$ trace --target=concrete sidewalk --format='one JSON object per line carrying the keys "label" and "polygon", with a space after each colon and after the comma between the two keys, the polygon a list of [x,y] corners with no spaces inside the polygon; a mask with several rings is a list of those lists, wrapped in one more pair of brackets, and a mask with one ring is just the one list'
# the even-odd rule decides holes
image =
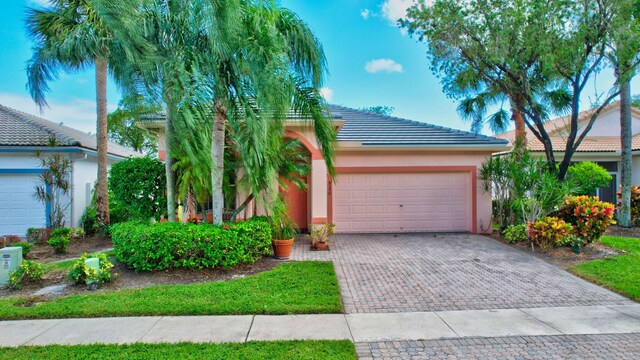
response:
{"label": "concrete sidewalk", "polygon": [[478,310],[404,313],[300,315],[266,316],[261,315],[233,316],[140,317],[118,318],[70,319],[0,321],[0,346],[64,344],[123,344],[127,343],[228,342],[291,340],[347,339],[357,343],[389,341],[403,341],[489,337],[594,334],[621,334],[640,333],[640,305],[563,307],[520,309]]}

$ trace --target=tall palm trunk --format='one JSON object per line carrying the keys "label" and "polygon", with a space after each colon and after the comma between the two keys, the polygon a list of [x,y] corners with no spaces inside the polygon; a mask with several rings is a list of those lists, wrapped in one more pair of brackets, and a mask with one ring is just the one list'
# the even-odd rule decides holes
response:
{"label": "tall palm trunk", "polygon": [[526,127],[524,117],[522,112],[516,104],[520,104],[522,103],[521,99],[512,99],[511,104],[512,113],[511,114],[511,118],[515,125],[515,138],[518,143],[526,147]]}
{"label": "tall palm trunk", "polygon": [[212,206],[213,224],[218,225],[222,223],[224,200],[222,188],[223,184],[224,163],[225,129],[227,114],[227,109],[221,102],[216,102],[213,127],[212,132],[212,145],[211,149],[212,163]]}
{"label": "tall palm trunk", "polygon": [[175,138],[173,121],[174,117],[174,105],[169,101],[167,101],[167,112],[165,128],[165,144],[166,154],[165,167],[166,181],[167,203],[167,220],[170,222],[176,222],[175,183],[175,174],[173,170],[173,161],[171,149]]}
{"label": "tall palm trunk", "polygon": [[108,194],[108,181],[107,158],[108,149],[107,126],[107,65],[106,60],[97,57],[96,62],[96,91],[97,113],[97,154],[98,160],[97,183],[96,205],[97,209],[97,219],[100,226],[104,228],[110,224],[110,220]]}
{"label": "tall palm trunk", "polygon": [[631,89],[630,80],[621,81],[620,88],[620,114],[621,136],[621,205],[619,211],[618,218],[620,226],[627,228],[631,226],[630,204],[632,179],[632,139],[633,135],[632,130],[631,103]]}

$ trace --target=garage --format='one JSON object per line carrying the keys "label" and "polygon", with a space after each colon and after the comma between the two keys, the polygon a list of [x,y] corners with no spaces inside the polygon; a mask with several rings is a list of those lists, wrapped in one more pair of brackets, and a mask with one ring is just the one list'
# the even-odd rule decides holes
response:
{"label": "garage", "polygon": [[333,187],[333,219],[338,233],[415,232],[473,232],[473,196],[472,191],[474,187],[472,173],[468,171],[444,172],[396,172],[392,170],[388,172],[366,173],[353,173],[339,174]]}
{"label": "garage", "polygon": [[27,229],[31,227],[44,227],[46,224],[46,219],[45,206],[33,197],[34,187],[37,183],[38,175],[34,174],[14,174],[0,173],[0,235],[12,235],[25,236]]}

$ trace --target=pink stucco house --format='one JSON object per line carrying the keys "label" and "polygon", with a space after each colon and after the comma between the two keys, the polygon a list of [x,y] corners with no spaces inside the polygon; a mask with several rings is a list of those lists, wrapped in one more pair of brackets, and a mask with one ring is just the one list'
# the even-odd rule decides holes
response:
{"label": "pink stucco house", "polygon": [[[328,175],[327,168],[311,128],[293,117],[288,121],[285,136],[299,139],[307,150],[311,159],[311,171],[307,178],[307,190],[289,187],[287,194],[291,216],[300,228],[307,228],[309,224],[335,223],[335,233],[455,232],[491,233],[491,194],[484,192],[477,176],[478,167],[494,153],[507,150],[509,141],[419,122],[376,114],[340,106],[330,105],[330,114],[339,135],[335,162],[337,175],[333,182]],[[164,158],[163,141],[161,137],[159,155]],[[251,205],[244,216],[251,216]]]}

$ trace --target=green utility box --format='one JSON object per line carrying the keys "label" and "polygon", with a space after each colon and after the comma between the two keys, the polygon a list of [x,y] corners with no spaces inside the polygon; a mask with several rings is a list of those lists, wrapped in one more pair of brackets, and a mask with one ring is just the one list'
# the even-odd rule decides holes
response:
{"label": "green utility box", "polygon": [[23,260],[22,255],[22,247],[6,247],[1,249],[0,250],[0,286],[5,286],[8,282],[10,273],[18,269],[21,264]]}

